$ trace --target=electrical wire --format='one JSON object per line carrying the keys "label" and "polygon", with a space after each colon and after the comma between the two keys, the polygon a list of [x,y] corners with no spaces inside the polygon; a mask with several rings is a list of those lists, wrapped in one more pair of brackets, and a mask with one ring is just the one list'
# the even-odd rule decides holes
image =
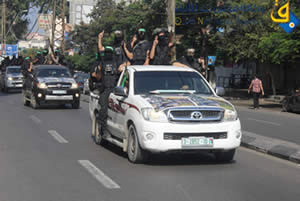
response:
{"label": "electrical wire", "polygon": [[[26,38],[32,33],[34,32],[32,32],[36,25],[38,21],[38,20],[42,13],[39,13],[31,29],[25,37]],[[52,5],[54,0],[52,2],[51,0],[51,4],[50,2],[46,10],[48,11],[49,10],[51,5]],[[33,36],[28,40],[32,40],[34,36],[33,34]]]}

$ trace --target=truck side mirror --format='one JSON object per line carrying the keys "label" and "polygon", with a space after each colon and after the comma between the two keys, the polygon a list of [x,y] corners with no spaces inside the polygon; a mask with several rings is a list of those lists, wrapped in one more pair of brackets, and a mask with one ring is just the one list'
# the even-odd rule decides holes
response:
{"label": "truck side mirror", "polygon": [[127,96],[126,89],[123,87],[115,87],[113,93],[118,96],[126,97]]}

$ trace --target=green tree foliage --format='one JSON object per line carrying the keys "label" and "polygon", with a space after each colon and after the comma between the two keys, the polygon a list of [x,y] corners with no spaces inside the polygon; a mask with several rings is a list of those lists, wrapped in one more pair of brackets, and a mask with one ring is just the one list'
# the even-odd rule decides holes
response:
{"label": "green tree foliage", "polygon": [[[53,1],[45,0],[38,0],[40,1],[32,0],[6,0],[6,29],[7,33],[6,37],[7,39],[7,43],[15,43],[19,40],[18,39],[22,38],[27,31],[27,27],[29,22],[23,16],[27,15],[30,8],[35,7],[39,7],[40,9],[40,13],[45,12],[46,12],[46,9],[49,9],[48,4]],[[2,17],[2,15],[0,15],[0,20]],[[24,12],[22,12],[26,10],[28,11]],[[1,0],[1,4],[2,6],[2,2]]]}
{"label": "green tree foliage", "polygon": [[[223,52],[226,56],[237,62],[239,61],[254,60],[258,62],[262,62],[278,64],[289,62],[294,62],[299,60],[299,56],[300,44],[299,40],[300,30],[298,26],[291,34],[287,33],[277,24],[273,22],[270,17],[270,14],[274,6],[274,1],[270,0],[258,1],[260,0],[241,0],[239,1],[227,1],[227,5],[231,7],[246,5],[255,5],[260,8],[264,8],[264,12],[241,12],[243,11],[227,13],[225,12],[219,13],[215,13],[215,17],[224,21],[223,26],[225,29],[225,34],[216,34],[211,38],[211,42],[216,44],[216,46],[219,52]],[[293,12],[299,17],[299,9],[296,4],[292,3],[290,7]]]}

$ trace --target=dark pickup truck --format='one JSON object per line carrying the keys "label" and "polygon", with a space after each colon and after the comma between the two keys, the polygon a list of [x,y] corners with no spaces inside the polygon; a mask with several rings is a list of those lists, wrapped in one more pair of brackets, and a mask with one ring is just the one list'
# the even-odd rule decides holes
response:
{"label": "dark pickup truck", "polygon": [[80,106],[80,92],[76,81],[72,78],[71,74],[67,68],[63,66],[51,65],[39,65],[33,67],[33,71],[30,73],[26,73],[22,92],[23,96],[24,105],[28,106],[30,103],[35,110],[42,104],[71,104],[73,109],[78,109]]}

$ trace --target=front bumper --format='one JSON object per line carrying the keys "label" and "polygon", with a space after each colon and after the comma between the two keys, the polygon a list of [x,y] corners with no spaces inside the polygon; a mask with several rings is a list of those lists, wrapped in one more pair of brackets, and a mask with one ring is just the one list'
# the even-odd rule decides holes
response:
{"label": "front bumper", "polygon": [[21,89],[23,86],[23,81],[8,81],[7,79],[6,84],[6,88],[11,89]]}
{"label": "front bumper", "polygon": [[79,89],[36,89],[34,94],[36,98],[36,99],[39,103],[60,104],[66,104],[75,102],[80,100],[80,93]]}
{"label": "front bumper", "polygon": [[[163,152],[174,151],[195,150],[227,150],[234,149],[240,146],[242,134],[241,129],[240,121],[238,120],[230,122],[208,123],[161,123],[145,121],[144,120],[140,126],[136,125],[138,131],[140,144],[143,149],[148,150],[152,152]],[[177,139],[166,139],[166,133],[179,134],[182,136],[186,135],[186,137],[197,134],[198,136],[201,135],[206,136],[210,134],[221,133],[225,133],[228,135],[225,139],[221,137],[219,139],[214,137],[212,147],[186,147],[182,146],[182,142],[181,138]],[[149,140],[149,138],[147,138],[147,134],[153,134],[153,139]]]}

